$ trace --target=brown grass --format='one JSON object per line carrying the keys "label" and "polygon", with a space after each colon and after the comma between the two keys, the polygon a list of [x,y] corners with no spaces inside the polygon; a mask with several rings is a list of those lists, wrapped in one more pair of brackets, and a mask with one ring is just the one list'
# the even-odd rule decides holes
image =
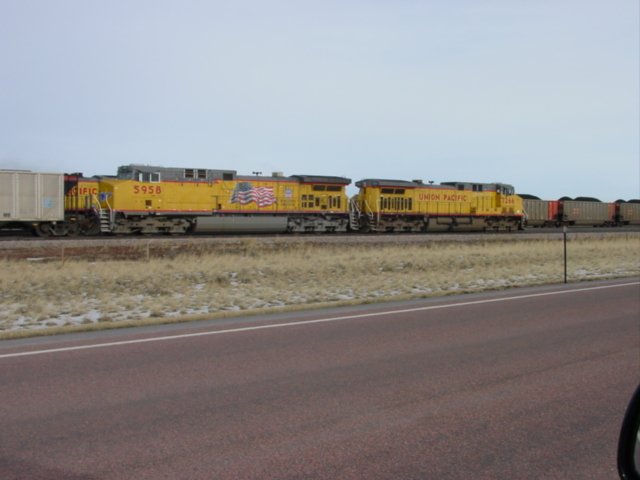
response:
{"label": "brown grass", "polygon": [[[64,262],[3,261],[0,279],[0,338],[22,336],[26,332],[52,332],[180,321],[241,313],[357,303],[394,299],[431,296],[561,282],[563,278],[563,253],[561,240],[491,240],[466,242],[428,242],[417,244],[292,244],[287,247],[275,248],[247,239],[243,247],[229,252],[205,251],[174,254],[167,258],[112,261],[79,261],[66,258]],[[640,275],[640,234],[599,238],[572,238],[569,244],[569,280],[574,281]]]}

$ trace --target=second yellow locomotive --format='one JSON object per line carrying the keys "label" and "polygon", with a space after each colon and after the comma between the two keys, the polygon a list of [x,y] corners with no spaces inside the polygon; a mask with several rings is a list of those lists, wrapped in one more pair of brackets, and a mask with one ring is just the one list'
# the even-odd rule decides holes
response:
{"label": "second yellow locomotive", "polygon": [[421,180],[410,181],[379,179],[365,179],[356,183],[360,190],[353,204],[353,208],[357,209],[360,226],[362,231],[391,232],[395,231],[416,232],[462,230],[468,231],[501,230],[522,229],[524,218],[522,200],[515,192],[513,186],[501,183],[444,182],[439,185],[425,185]]}

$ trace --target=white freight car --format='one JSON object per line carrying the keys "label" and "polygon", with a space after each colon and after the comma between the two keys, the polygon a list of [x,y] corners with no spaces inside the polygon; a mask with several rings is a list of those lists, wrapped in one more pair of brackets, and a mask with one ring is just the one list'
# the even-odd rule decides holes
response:
{"label": "white freight car", "polygon": [[65,234],[64,219],[64,175],[55,173],[37,173],[28,171],[10,170],[0,170],[0,229],[13,228],[29,229],[39,235]]}

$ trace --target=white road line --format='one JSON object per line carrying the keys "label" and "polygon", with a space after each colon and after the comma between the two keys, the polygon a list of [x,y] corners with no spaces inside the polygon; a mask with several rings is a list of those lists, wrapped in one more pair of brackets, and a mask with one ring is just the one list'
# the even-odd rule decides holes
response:
{"label": "white road line", "polygon": [[221,330],[149,338],[70,347],[30,351],[6,354],[1,354],[0,359],[54,353],[137,344],[165,341],[188,338],[263,330],[333,322],[363,318],[442,309],[468,306],[526,299],[556,295],[560,295],[639,285],[640,282],[631,282],[627,283],[566,290],[499,298],[420,307],[389,311],[369,313],[301,321]]}

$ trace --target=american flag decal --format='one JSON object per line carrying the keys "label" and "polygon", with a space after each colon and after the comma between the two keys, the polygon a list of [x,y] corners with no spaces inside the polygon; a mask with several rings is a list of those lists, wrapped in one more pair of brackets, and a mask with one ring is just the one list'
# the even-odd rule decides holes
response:
{"label": "american flag decal", "polygon": [[239,182],[233,192],[231,198],[231,203],[237,203],[244,205],[254,202],[260,207],[264,207],[276,203],[276,199],[273,192],[273,187],[255,187],[249,182]]}

